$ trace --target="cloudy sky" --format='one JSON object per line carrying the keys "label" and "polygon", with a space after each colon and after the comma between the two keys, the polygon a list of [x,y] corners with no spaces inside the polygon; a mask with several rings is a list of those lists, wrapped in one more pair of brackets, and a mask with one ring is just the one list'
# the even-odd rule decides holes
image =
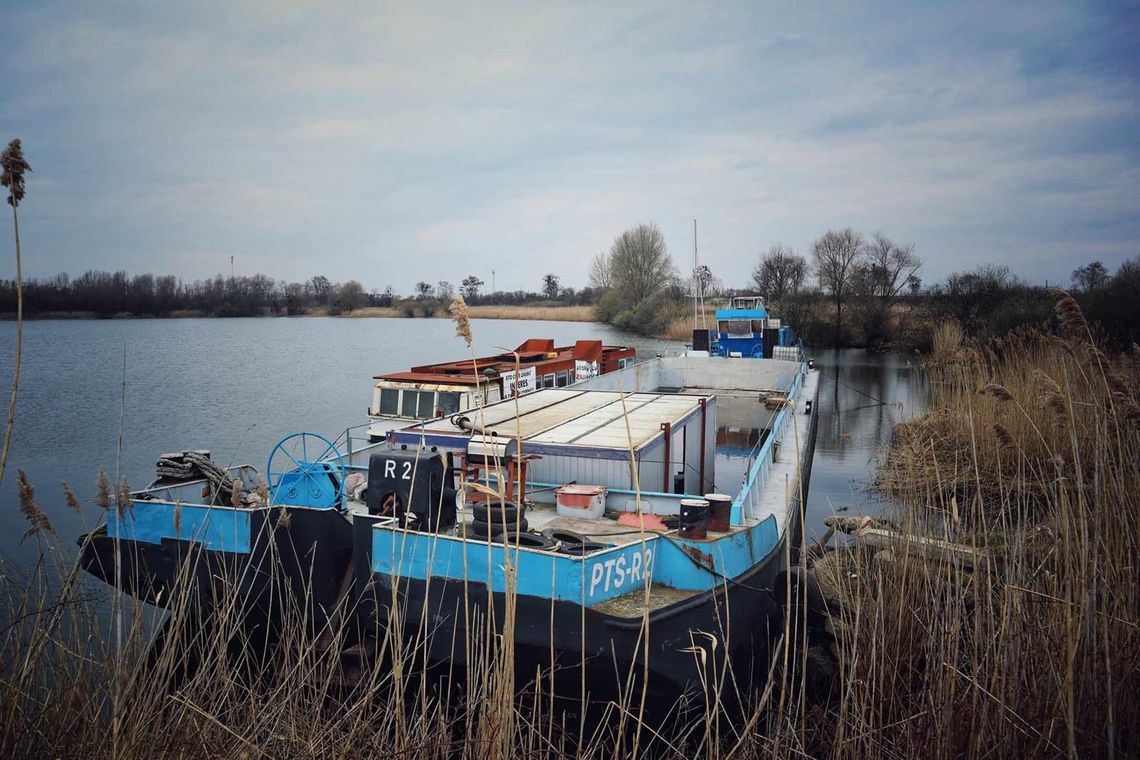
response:
{"label": "cloudy sky", "polygon": [[27,272],[35,277],[94,268],[173,273],[189,280],[235,269],[297,280],[318,273],[409,293],[415,280],[458,280],[472,272],[503,289],[537,289],[545,271],[560,273],[565,284],[584,285],[589,259],[625,228],[643,221],[658,223],[678,264],[691,266],[693,218],[697,218],[701,256],[728,285],[743,284],[760,250],[778,241],[804,252],[829,227],[886,232],[925,257],[924,280],[998,261],[1031,281],[1066,280],[1074,266],[1099,258],[1111,268],[1140,252],[1140,8],[1136,3],[752,3],[440,4],[261,2],[125,3],[4,0],[0,29],[0,138],[21,137],[34,170],[21,218]]}

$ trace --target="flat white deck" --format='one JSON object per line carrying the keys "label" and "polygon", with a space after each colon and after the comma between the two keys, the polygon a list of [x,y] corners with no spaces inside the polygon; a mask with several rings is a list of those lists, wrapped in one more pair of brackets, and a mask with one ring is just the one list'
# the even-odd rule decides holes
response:
{"label": "flat white deck", "polygon": [[[807,373],[796,399],[793,418],[784,427],[780,441],[780,459],[772,464],[766,483],[759,491],[760,498],[757,513],[750,523],[764,520],[770,515],[774,515],[782,535],[786,529],[789,507],[798,502],[796,492],[800,486],[799,475],[802,463],[808,454],[807,450],[814,416],[818,411],[815,401],[820,377],[817,369]],[[808,400],[813,403],[811,415],[806,414]]]}
{"label": "flat white deck", "polygon": [[[630,445],[639,448],[661,434],[661,422],[676,423],[700,406],[700,396],[691,394],[642,393],[626,394],[610,391],[562,389],[543,389],[521,397],[517,401],[510,399],[467,414],[469,420],[486,434],[506,439],[520,437],[525,441],[547,444],[623,449]],[[447,419],[431,421],[422,427],[425,434],[465,435]]]}

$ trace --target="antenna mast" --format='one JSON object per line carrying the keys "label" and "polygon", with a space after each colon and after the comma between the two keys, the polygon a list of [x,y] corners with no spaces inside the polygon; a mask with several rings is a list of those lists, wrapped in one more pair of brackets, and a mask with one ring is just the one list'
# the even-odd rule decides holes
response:
{"label": "antenna mast", "polygon": [[694,304],[694,328],[698,327],[698,304],[699,306],[699,319],[700,325],[703,329],[707,329],[707,317],[704,306],[703,279],[701,275],[699,260],[697,240],[697,220],[693,219],[694,238],[693,242],[694,248],[694,268],[693,272],[694,288],[693,294]]}

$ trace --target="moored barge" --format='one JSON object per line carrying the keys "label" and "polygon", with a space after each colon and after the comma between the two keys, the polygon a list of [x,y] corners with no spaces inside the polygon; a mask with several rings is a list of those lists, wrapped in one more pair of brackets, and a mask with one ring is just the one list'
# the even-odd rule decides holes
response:
{"label": "moored barge", "polygon": [[[376,642],[394,625],[432,661],[468,664],[474,620],[501,633],[509,618],[514,663],[523,678],[549,672],[560,692],[593,700],[612,698],[639,682],[656,704],[707,691],[711,669],[731,665],[733,690],[740,693],[766,672],[770,643],[784,622],[780,593],[798,546],[815,442],[818,374],[798,351],[787,359],[728,358],[711,351],[654,359],[590,378],[570,387],[544,389],[389,432],[383,440],[352,451],[314,433],[296,433],[274,447],[262,477],[253,467],[211,468],[154,482],[82,543],[86,569],[146,601],[166,605],[188,571],[205,590],[236,570],[249,630],[271,645],[279,633],[281,588],[303,597],[314,631],[338,625],[357,643]],[[743,477],[717,475],[716,432],[727,425],[756,431]]]}

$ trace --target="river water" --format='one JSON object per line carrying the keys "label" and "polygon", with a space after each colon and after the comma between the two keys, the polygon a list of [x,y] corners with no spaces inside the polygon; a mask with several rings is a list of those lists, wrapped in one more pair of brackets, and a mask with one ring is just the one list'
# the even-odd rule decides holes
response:
{"label": "river water", "polygon": [[[36,541],[20,541],[27,527],[17,506],[16,470],[24,469],[65,548],[70,552],[78,535],[98,523],[98,510],[88,506],[76,514],[65,505],[61,483],[68,482],[85,505],[91,504],[100,465],[138,488],[151,480],[156,454],[188,448],[210,449],[218,463],[250,463],[261,469],[273,444],[289,433],[307,429],[335,437],[346,428],[365,422],[374,375],[468,355],[467,349],[448,319],[257,318],[253,319],[90,320],[26,322],[21,384],[9,467],[0,491],[0,552],[17,566],[27,566],[37,555]],[[894,424],[926,408],[927,389],[914,360],[903,355],[832,349],[810,352],[823,372],[818,410],[820,418],[806,524],[808,537],[824,532],[822,520],[837,511],[873,511],[881,507],[865,489]],[[500,320],[474,320],[475,350],[480,355],[510,350],[529,337],[553,338],[559,345],[585,338],[635,346],[642,357],[677,350],[682,344],[631,336],[601,324]],[[0,322],[0,390],[5,403],[13,366],[14,322]]]}

